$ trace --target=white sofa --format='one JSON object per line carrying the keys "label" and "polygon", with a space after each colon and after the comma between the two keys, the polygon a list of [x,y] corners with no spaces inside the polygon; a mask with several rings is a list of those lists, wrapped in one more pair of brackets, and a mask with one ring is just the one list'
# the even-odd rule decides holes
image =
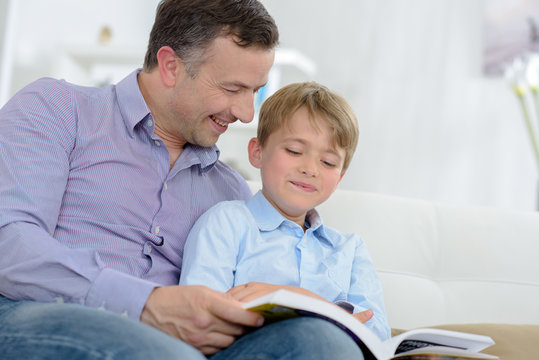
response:
{"label": "white sofa", "polygon": [[[457,206],[421,200],[354,191],[337,190],[329,200],[318,208],[325,223],[342,231],[358,233],[367,244],[382,282],[389,324],[392,328],[399,329],[452,324],[467,324],[463,330],[476,329],[484,333],[492,332],[506,338],[506,332],[499,334],[501,324],[532,324],[528,326],[503,326],[503,330],[512,329],[528,335],[531,329],[539,342],[539,243],[539,212],[521,212],[482,207]],[[253,191],[259,190],[260,182],[249,182]],[[539,344],[533,343],[536,354],[539,359]],[[505,356],[501,358],[519,358],[515,356]],[[448,328],[462,329],[456,325]],[[522,334],[514,334],[519,339]],[[471,328],[470,324],[480,325]]]}

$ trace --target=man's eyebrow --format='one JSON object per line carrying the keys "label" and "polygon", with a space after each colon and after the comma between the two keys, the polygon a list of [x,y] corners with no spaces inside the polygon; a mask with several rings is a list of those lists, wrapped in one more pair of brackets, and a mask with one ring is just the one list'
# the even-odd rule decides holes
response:
{"label": "man's eyebrow", "polygon": [[221,86],[230,86],[239,87],[245,89],[250,89],[252,88],[256,91],[260,90],[262,87],[266,86],[267,83],[258,86],[253,88],[252,86],[249,85],[240,81],[232,81],[226,82],[226,81],[221,83]]}

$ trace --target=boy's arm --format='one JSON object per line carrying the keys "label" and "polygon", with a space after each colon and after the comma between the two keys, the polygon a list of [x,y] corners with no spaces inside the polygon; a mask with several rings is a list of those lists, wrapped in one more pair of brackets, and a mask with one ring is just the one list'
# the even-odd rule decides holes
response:
{"label": "boy's arm", "polygon": [[204,285],[218,291],[225,292],[234,286],[234,272],[242,241],[245,237],[250,235],[248,210],[244,207],[240,201],[226,201],[218,204],[211,208],[196,221],[189,234],[184,248],[180,281],[180,285]]}
{"label": "boy's arm", "polygon": [[382,339],[386,339],[390,337],[390,329],[387,320],[381,283],[368,251],[362,239],[354,235],[356,243],[355,254],[351,277],[350,288],[348,295],[348,301],[354,305],[354,316],[360,319],[364,316],[357,314],[369,309],[373,310],[373,317],[365,324]]}

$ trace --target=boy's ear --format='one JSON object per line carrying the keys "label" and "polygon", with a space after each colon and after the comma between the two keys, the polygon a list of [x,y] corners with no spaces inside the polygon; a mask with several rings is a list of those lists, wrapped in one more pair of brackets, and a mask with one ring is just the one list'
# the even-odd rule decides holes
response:
{"label": "boy's ear", "polygon": [[168,46],[163,46],[158,50],[157,55],[158,67],[162,81],[168,87],[174,87],[176,84],[179,71],[185,71],[181,68],[183,64],[180,59],[172,48]]}
{"label": "boy's ear", "polygon": [[261,168],[261,149],[260,144],[258,138],[251,138],[248,144],[248,150],[249,160],[252,166],[259,169]]}

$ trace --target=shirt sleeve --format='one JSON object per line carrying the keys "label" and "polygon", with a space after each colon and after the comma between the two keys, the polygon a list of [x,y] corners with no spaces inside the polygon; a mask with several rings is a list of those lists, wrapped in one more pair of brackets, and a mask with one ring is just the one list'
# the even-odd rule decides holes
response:
{"label": "shirt sleeve", "polygon": [[204,285],[218,291],[225,292],[234,286],[234,279],[236,264],[242,241],[249,233],[248,220],[249,216],[248,211],[241,201],[226,201],[217,204],[204,213],[193,226],[187,238],[184,249],[180,281],[180,285]]}
{"label": "shirt sleeve", "polygon": [[0,254],[0,293],[9,298],[17,300],[27,299],[46,302],[62,301],[97,307],[102,306],[112,311],[123,313],[138,319],[149,294],[156,285],[103,267],[97,251],[87,248],[70,248],[58,242],[54,236],[70,171],[70,154],[75,145],[77,128],[76,119],[76,101],[69,89],[56,80],[44,79],[29,85],[8,102],[0,111]]}
{"label": "shirt sleeve", "polygon": [[367,248],[362,239],[353,234],[356,244],[355,255],[353,264],[350,288],[348,296],[348,301],[354,305],[353,313],[358,313],[369,309],[373,309],[373,317],[364,324],[368,327],[383,340],[387,339],[391,336],[386,314],[381,283],[374,266]]}

